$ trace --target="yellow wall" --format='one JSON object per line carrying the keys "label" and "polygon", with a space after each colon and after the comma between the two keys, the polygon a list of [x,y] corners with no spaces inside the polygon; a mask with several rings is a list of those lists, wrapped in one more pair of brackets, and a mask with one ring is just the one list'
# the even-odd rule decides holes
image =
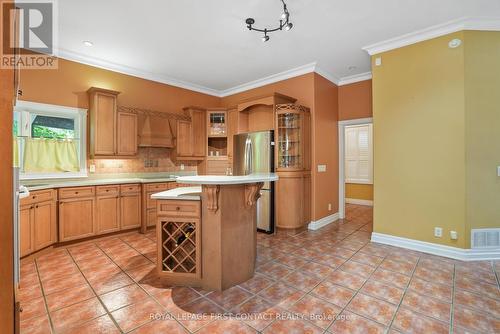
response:
{"label": "yellow wall", "polygon": [[[496,173],[496,166],[500,166],[500,32],[465,31],[465,81],[466,131],[466,181],[467,193],[466,234],[470,235],[470,228],[500,228],[500,178]],[[470,238],[466,238],[469,247]]]}
{"label": "yellow wall", "polygon": [[[464,39],[464,32],[448,35],[373,56],[382,58],[382,67],[372,64],[373,82],[374,166],[374,232],[464,248],[466,244],[465,227],[465,119],[464,96],[464,48],[450,49],[447,43],[454,38]],[[438,226],[443,228],[443,238],[435,238],[432,231]],[[449,237],[450,229],[458,232],[460,240],[452,241]]]}
{"label": "yellow wall", "polygon": [[345,186],[345,197],[351,199],[369,200],[373,200],[373,185],[371,184],[360,184],[346,183]]}

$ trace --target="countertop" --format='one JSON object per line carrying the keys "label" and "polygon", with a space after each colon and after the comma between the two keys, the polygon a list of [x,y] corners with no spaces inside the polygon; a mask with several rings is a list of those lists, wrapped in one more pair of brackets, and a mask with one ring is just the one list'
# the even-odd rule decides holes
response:
{"label": "countertop", "polygon": [[152,199],[158,199],[163,200],[167,199],[180,200],[189,200],[196,201],[200,200],[200,195],[202,191],[202,186],[196,186],[192,187],[184,187],[176,188],[161,192],[150,195]]}
{"label": "countertop", "polygon": [[65,179],[52,180],[48,179],[42,180],[21,180],[19,184],[26,186],[31,191],[47,189],[68,187],[91,186],[117,184],[148,183],[171,182],[176,182],[178,175],[174,175],[163,173],[153,173],[149,174],[143,173],[145,174],[135,174],[122,177],[115,177],[118,175],[102,175],[98,177],[91,177],[79,179]]}
{"label": "countertop", "polygon": [[243,184],[276,181],[278,180],[278,175],[274,173],[267,173],[265,174],[253,174],[241,176],[230,176],[208,175],[186,176],[179,177],[175,180],[180,183],[187,184],[214,185],[226,185]]}

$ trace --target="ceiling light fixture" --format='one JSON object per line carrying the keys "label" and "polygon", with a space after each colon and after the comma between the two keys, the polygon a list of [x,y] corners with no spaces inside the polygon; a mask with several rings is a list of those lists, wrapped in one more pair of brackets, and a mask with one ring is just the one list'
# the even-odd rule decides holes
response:
{"label": "ceiling light fixture", "polygon": [[260,29],[258,28],[254,28],[253,25],[255,23],[255,19],[251,18],[246,19],[247,28],[251,31],[253,30],[264,33],[264,36],[262,37],[262,41],[265,42],[269,41],[270,37],[269,37],[268,33],[274,32],[279,30],[283,30],[284,27],[287,32],[292,29],[293,25],[290,21],[290,14],[287,8],[287,6],[284,0],[281,0],[283,7],[283,12],[281,16],[281,20],[279,22],[279,27],[271,29],[269,28]]}
{"label": "ceiling light fixture", "polygon": [[89,47],[93,46],[93,42],[86,40],[87,41],[83,41],[83,44],[88,47]]}

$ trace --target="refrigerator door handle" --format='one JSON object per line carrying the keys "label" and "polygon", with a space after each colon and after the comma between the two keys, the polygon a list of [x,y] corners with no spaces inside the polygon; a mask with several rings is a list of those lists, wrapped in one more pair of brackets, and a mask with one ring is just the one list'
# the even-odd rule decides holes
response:
{"label": "refrigerator door handle", "polygon": [[245,159],[244,174],[247,175],[251,173],[251,165],[252,161],[251,150],[251,140],[248,136],[245,142]]}

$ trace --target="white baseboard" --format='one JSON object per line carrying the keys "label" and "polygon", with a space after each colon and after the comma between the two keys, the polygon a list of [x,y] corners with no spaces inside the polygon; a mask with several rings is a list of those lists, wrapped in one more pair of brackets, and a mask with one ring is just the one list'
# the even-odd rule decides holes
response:
{"label": "white baseboard", "polygon": [[371,200],[364,200],[360,199],[346,198],[345,201],[348,204],[364,205],[367,206],[373,206],[373,201]]}
{"label": "white baseboard", "polygon": [[339,214],[338,212],[333,214],[322,218],[316,221],[310,221],[312,222],[308,224],[308,229],[311,230],[317,230],[325,226],[338,220],[339,218]]}
{"label": "white baseboard", "polygon": [[465,261],[496,260],[500,260],[500,248],[488,249],[464,249],[427,242],[384,234],[373,232],[371,237],[371,241],[374,242],[408,249],[431,254],[455,259]]}

